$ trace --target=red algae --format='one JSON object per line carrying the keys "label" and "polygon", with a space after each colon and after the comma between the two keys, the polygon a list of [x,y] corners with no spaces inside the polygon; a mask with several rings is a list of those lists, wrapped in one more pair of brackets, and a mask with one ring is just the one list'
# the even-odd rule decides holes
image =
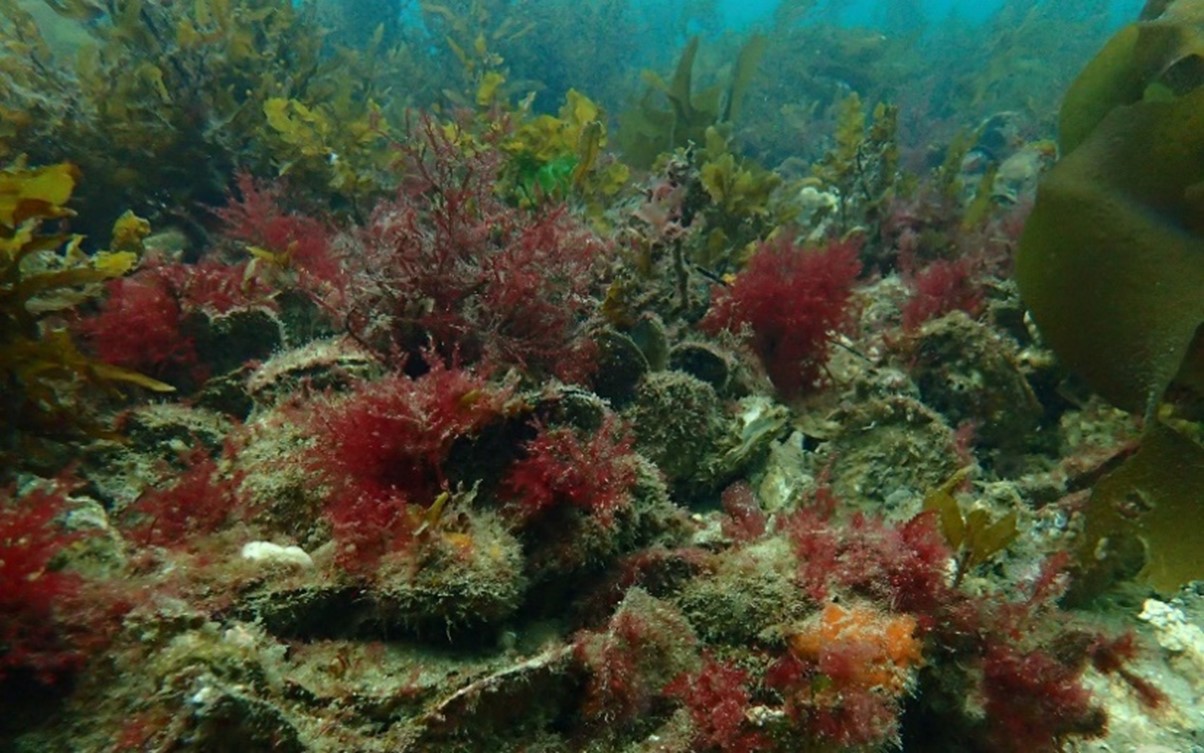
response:
{"label": "red algae", "polygon": [[858,259],[860,243],[854,240],[831,244],[827,248],[811,249],[795,245],[784,236],[780,241],[763,244],[729,287],[717,288],[711,310],[703,326],[713,331],[723,330],[736,331],[747,325],[752,331],[751,345],[777,388],[787,397],[793,397],[813,389],[820,378],[831,348],[831,333],[848,327],[852,317],[852,287],[862,268]]}
{"label": "red algae", "polygon": [[[1054,93],[1103,32],[1055,3],[1028,10],[1017,28],[1013,2],[976,33],[894,17],[881,35],[783,11],[764,32],[717,46],[687,41],[673,71],[661,69],[692,13],[620,3],[449,3],[413,16],[350,2],[318,14],[275,0],[129,4],[113,0],[99,16],[68,3],[91,50],[69,71],[21,2],[0,16],[4,102],[0,154],[28,156],[0,170],[0,633],[0,748],[44,751],[185,750],[259,753],[605,751],[732,753],[947,751],[1054,753],[1078,747],[1185,749],[1202,728],[1182,647],[1204,604],[1190,588],[1138,619],[1132,598],[1110,594],[1156,554],[1142,539],[1109,535],[1097,548],[1112,569],[1087,577],[1074,549],[1092,508],[1077,502],[1145,442],[1139,420],[1110,410],[1066,376],[1030,325],[1009,273],[1022,217],[1051,161]],[[1182,401],[1150,416],[1191,436],[1199,417]],[[1133,493],[1117,514],[1140,517],[1157,501]],[[1153,108],[1196,85],[1176,75]],[[1019,72],[1000,60],[1048,60]]]}

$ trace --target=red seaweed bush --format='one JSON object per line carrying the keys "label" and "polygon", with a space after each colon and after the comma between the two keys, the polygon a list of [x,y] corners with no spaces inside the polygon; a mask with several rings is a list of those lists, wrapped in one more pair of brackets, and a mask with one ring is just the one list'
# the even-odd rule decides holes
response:
{"label": "red seaweed bush", "polygon": [[197,450],[184,458],[186,469],[162,487],[147,490],[126,511],[127,528],[125,535],[132,541],[142,546],[186,546],[190,538],[215,532],[231,521],[239,502],[237,491],[243,477],[239,474],[224,474],[218,462],[203,450]]}
{"label": "red seaweed bush", "polygon": [[1018,647],[1000,643],[990,646],[982,662],[982,685],[985,712],[991,723],[989,740],[993,750],[1017,753],[1023,751],[1050,752],[1062,749],[1061,741],[1071,735],[1096,736],[1105,731],[1106,714],[1094,701],[1081,682],[1082,662],[1061,661],[1049,652],[1038,650],[1025,651]]}
{"label": "red seaweed bush", "polygon": [[824,600],[834,590],[851,590],[902,611],[928,614],[951,599],[951,589],[946,580],[952,552],[942,539],[934,513],[924,513],[899,526],[891,526],[877,518],[857,513],[846,525],[831,520],[827,511],[814,507],[804,507],[797,511],[782,524],[794,545],[799,561],[799,584],[813,599]]}
{"label": "red seaweed bush", "polygon": [[802,248],[785,237],[763,244],[730,286],[716,289],[710,311],[702,323],[703,328],[712,332],[723,330],[738,332],[746,326],[751,332],[751,346],[777,389],[786,397],[793,397],[814,388],[821,381],[821,372],[828,359],[832,332],[848,326],[851,318],[852,287],[861,269],[858,254],[860,243],[856,241],[833,242],[823,249]]}
{"label": "red seaweed bush", "polygon": [[789,651],[770,667],[766,677],[767,684],[782,694],[786,714],[806,738],[840,746],[878,746],[898,739],[899,721],[904,695],[914,686],[915,671],[923,660],[916,619],[908,614],[889,613],[861,604],[842,605],[830,602],[808,622],[791,630],[787,637]]}
{"label": "red seaweed bush", "polygon": [[527,210],[508,205],[494,193],[502,155],[489,145],[462,146],[454,130],[425,119],[408,156],[412,179],[396,198],[377,207],[367,224],[353,235],[344,258],[349,277],[348,296],[338,312],[354,336],[387,358],[413,357],[431,346],[445,358],[510,366],[571,381],[584,379],[593,369],[593,348],[584,334],[584,323],[597,305],[602,277],[610,258],[610,246],[560,206]]}
{"label": "red seaweed bush", "polygon": [[[1056,603],[1065,582],[1058,576],[1066,558],[1054,557],[1027,588],[1028,596],[1017,600],[1002,592],[971,595],[954,584],[949,565],[953,554],[942,538],[933,512],[923,513],[897,526],[859,513],[846,522],[835,521],[831,505],[814,505],[797,510],[781,525],[798,558],[798,582],[812,598],[827,603],[819,621],[789,636],[789,652],[772,667],[766,683],[782,694],[788,710],[793,707],[811,737],[844,745],[894,736],[900,705],[881,693],[890,671],[867,682],[866,670],[878,664],[888,670],[931,661],[942,664],[941,683],[954,685],[961,702],[949,724],[972,729],[983,751],[1054,753],[1069,736],[1095,736],[1104,730],[1105,713],[1083,685],[1083,671],[1089,666],[1127,681],[1138,699],[1154,708],[1162,701],[1161,692],[1125,667],[1135,652],[1130,639],[1110,639],[1093,630],[1080,628]],[[842,607],[852,594],[869,600],[877,617],[849,619],[858,609]],[[863,626],[882,625],[881,637],[866,642]]]}
{"label": "red seaweed bush", "polygon": [[261,284],[248,278],[246,263],[228,264],[212,259],[206,259],[194,264],[153,262],[140,273],[149,279],[156,279],[171,292],[185,314],[202,313],[209,315],[222,315],[236,309],[257,306],[273,306],[269,291]]}
{"label": "red seaweed bush", "polygon": [[15,673],[30,673],[39,683],[50,684],[78,669],[84,660],[84,654],[65,632],[59,620],[59,612],[65,601],[76,596],[82,581],[77,575],[52,570],[52,559],[81,536],[64,530],[55,520],[63,513],[65,499],[61,491],[36,490],[15,500],[10,493],[0,491],[0,681]]}
{"label": "red seaweed bush", "polygon": [[214,260],[195,264],[153,262],[129,276],[108,281],[106,299],[99,312],[80,321],[76,327],[102,361],[161,378],[185,377],[200,381],[207,376],[197,354],[195,340],[188,332],[187,319],[195,315],[213,316],[227,313],[237,308],[272,305],[267,290],[246,278],[246,265],[227,265]]}
{"label": "red seaweed bush", "polygon": [[574,658],[587,675],[582,713],[589,722],[628,723],[647,713],[662,694],[664,687],[696,661],[696,639],[690,625],[676,608],[638,588],[631,588],[603,631],[582,632],[574,641]]}
{"label": "red seaweed bush", "polygon": [[411,497],[399,490],[388,491],[345,488],[339,490],[326,505],[326,515],[336,547],[336,563],[350,573],[367,573],[388,553],[405,551],[413,541],[416,532],[421,523],[421,501],[411,506]]}
{"label": "red seaweed bush", "polygon": [[182,314],[179,302],[170,289],[156,278],[142,279],[132,277],[113,280],[107,285],[107,298],[100,312],[84,320],[80,326],[82,333],[102,361],[158,377],[166,376],[179,369],[191,372],[199,366],[194,341],[181,333]]}
{"label": "red seaweed bush", "polygon": [[512,390],[490,384],[486,378],[463,369],[444,365],[438,357],[430,356],[430,371],[415,379],[400,373],[360,386],[350,394],[320,409],[311,420],[311,429],[317,440],[311,464],[333,489],[325,510],[340,548],[340,561],[348,567],[360,568],[394,548],[405,545],[412,527],[411,504],[421,509],[433,503],[437,495],[449,485],[445,466],[455,442],[469,439],[503,414]]}
{"label": "red seaweed bush", "polygon": [[997,207],[983,213],[967,209],[947,191],[934,191],[931,186],[920,190],[915,196],[896,198],[889,202],[881,228],[883,245],[890,253],[883,261],[885,269],[896,268],[910,292],[902,307],[902,324],[905,332],[913,332],[926,322],[959,309],[976,318],[985,307],[988,280],[1010,277],[1015,252],[1026,216],[1031,208],[1031,199],[1022,199],[1011,209],[1001,210]]}
{"label": "red seaweed bush", "polygon": [[974,261],[966,256],[953,260],[938,259],[914,274],[904,276],[911,293],[902,310],[902,323],[905,331],[913,332],[925,322],[958,310],[963,311],[973,317],[979,316],[984,306],[985,298],[981,283],[976,277]]}
{"label": "red seaweed bush", "polygon": [[225,207],[217,209],[215,213],[225,226],[223,232],[228,239],[244,245],[260,260],[272,259],[271,266],[291,273],[302,289],[317,297],[341,294],[345,283],[341,266],[331,247],[329,229],[321,220],[286,211],[283,207],[283,187],[279,184],[267,184],[257,181],[248,173],[242,172],[236,178],[236,190]]}
{"label": "red seaweed bush", "polygon": [[704,657],[702,666],[697,672],[681,674],[665,687],[666,694],[680,701],[688,711],[693,725],[693,735],[690,749],[699,753],[753,753],[768,749],[769,741],[762,733],[750,730],[747,715],[751,705],[750,678],[748,672],[709,656]]}
{"label": "red seaweed bush", "polygon": [[570,506],[594,515],[604,523],[610,523],[615,513],[631,504],[631,491],[637,480],[637,468],[632,435],[614,414],[607,416],[597,431],[586,437],[572,427],[537,427],[538,435],[524,446],[525,455],[512,466],[503,481],[504,495],[515,501],[520,517],[531,518],[560,505]]}

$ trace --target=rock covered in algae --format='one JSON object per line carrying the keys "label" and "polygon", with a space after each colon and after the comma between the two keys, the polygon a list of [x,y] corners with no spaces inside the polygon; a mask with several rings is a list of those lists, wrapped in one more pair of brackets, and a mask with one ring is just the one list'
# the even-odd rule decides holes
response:
{"label": "rock covered in algae", "polygon": [[788,511],[798,504],[807,492],[813,491],[816,485],[815,473],[812,472],[813,456],[804,450],[804,435],[796,430],[783,440],[772,443],[757,478],[756,490],[762,508],[768,512]]}
{"label": "rock covered in algae", "polygon": [[248,693],[244,688],[226,683],[210,674],[196,679],[194,692],[188,697],[189,729],[180,735],[176,742],[179,747],[204,753],[222,753],[235,750],[251,753],[304,753],[308,748],[302,742],[300,733],[278,706]]}
{"label": "rock covered in algae", "polygon": [[375,603],[375,615],[382,624],[420,630],[434,628],[445,632],[496,624],[512,615],[518,607],[526,589],[521,545],[496,516],[485,513],[474,513],[470,526],[461,531],[440,531],[433,534],[428,542],[419,545],[414,556],[388,561],[376,572],[370,594]]}
{"label": "rock covered in algae", "polygon": [[221,450],[226,437],[235,425],[228,416],[212,410],[175,403],[153,403],[132,408],[125,413],[121,423],[126,441],[99,441],[88,447],[80,470],[101,500],[118,510],[131,503],[150,485],[160,482],[181,464],[181,460],[199,451],[215,455]]}
{"label": "rock covered in algae", "polygon": [[722,395],[733,378],[735,363],[729,355],[710,343],[688,341],[676,344],[669,353],[669,364],[672,369],[688,374],[709,384]]}
{"label": "rock covered in algae", "polygon": [[192,335],[195,339],[199,358],[215,374],[221,374],[238,369],[247,361],[256,361],[269,358],[282,347],[285,341],[283,326],[274,312],[264,307],[236,308],[227,313],[209,318]]}
{"label": "rock covered in algae", "polygon": [[631,400],[641,379],[650,371],[650,366],[646,357],[632,338],[625,334],[611,328],[604,328],[593,335],[593,340],[598,349],[597,358],[597,369],[593,379],[593,389],[599,395],[617,405],[623,405]]}
{"label": "rock covered in algae", "polygon": [[712,385],[689,375],[674,371],[651,373],[640,383],[633,404],[624,412],[635,427],[638,449],[652,460],[672,484],[704,489],[714,484],[717,470],[717,450],[729,442],[733,432],[733,423]]}
{"label": "rock covered in algae", "polygon": [[923,402],[937,410],[954,426],[972,424],[976,443],[989,448],[1018,451],[1028,443],[1042,416],[1042,409],[1020,366],[1016,344],[960,311],[923,324],[912,347],[913,358],[909,370],[920,390]]}
{"label": "rock covered in algae", "polygon": [[253,588],[246,589],[232,611],[234,615],[261,625],[270,633],[281,637],[309,639],[354,636],[366,633],[373,626],[371,620],[371,602],[362,598],[362,589],[350,584],[342,583],[320,569],[303,578],[296,576],[280,578],[280,572],[269,574],[277,577],[264,578]]}
{"label": "rock covered in algae", "polygon": [[763,641],[776,627],[806,616],[814,607],[796,583],[798,562],[788,542],[783,537],[774,537],[752,544],[717,560],[712,572],[690,581],[676,600],[693,627],[704,641],[734,645]]}
{"label": "rock covered in algae", "polygon": [[187,317],[182,331],[195,345],[198,360],[210,376],[201,386],[195,398],[198,404],[240,418],[249,414],[254,404],[245,387],[245,378],[249,365],[269,358],[282,347],[285,341],[284,327],[274,311],[259,306],[232,309],[226,313],[215,315],[200,313]]}
{"label": "rock covered in algae", "polygon": [[110,576],[118,575],[129,562],[121,535],[112,524],[108,512],[101,503],[91,498],[74,495],[68,498],[69,507],[63,521],[66,531],[84,534],[71,547],[63,552],[65,569],[91,577]]}
{"label": "rock covered in algae", "polygon": [[1151,598],[1144,600],[1139,618],[1150,626],[1161,649],[1172,656],[1171,666],[1189,682],[1194,692],[1204,694],[1204,598],[1197,594],[1188,594],[1170,603]]}
{"label": "rock covered in algae", "polygon": [[[661,470],[640,451],[628,458],[634,467],[634,481],[626,496],[626,501],[610,516],[598,516],[572,505],[561,505],[524,523],[520,537],[523,541],[527,572],[536,583],[575,577],[638,547],[647,545],[676,525],[677,509],[673,504]],[[557,385],[527,397],[534,417],[547,426],[569,426],[588,435],[598,431],[606,422],[614,417],[608,402],[592,392],[576,387]],[[476,461],[478,471],[485,466]]]}
{"label": "rock covered in algae", "polygon": [[819,449],[819,463],[831,462],[831,484],[838,499],[854,502],[884,504],[891,510],[905,503],[908,509],[898,511],[908,517],[918,511],[918,504],[928,490],[935,488],[952,475],[960,465],[954,432],[941,415],[919,401],[908,397],[896,396],[870,399],[845,405],[829,418],[842,428]]}
{"label": "rock covered in algae", "polygon": [[1051,141],[1039,141],[1025,145],[1002,161],[999,165],[991,191],[991,196],[994,201],[1014,205],[1031,200],[1035,193],[1038,182],[1042,174],[1050,168],[1056,156],[1056,148]]}
{"label": "rock covered in algae", "polygon": [[643,458],[637,458],[635,482],[630,491],[630,503],[615,513],[612,520],[606,521],[572,508],[562,508],[545,517],[524,531],[525,570],[535,583],[567,582],[640,547],[644,547],[678,529],[678,509],[673,503],[661,473],[653,463]]}
{"label": "rock covered in algae", "polygon": [[309,462],[316,440],[309,431],[279,411],[266,410],[253,418],[244,428],[235,462],[241,475],[238,491],[239,496],[250,509],[256,510],[256,522],[270,531],[287,537],[307,549],[319,546],[329,538],[328,526],[322,510],[330,490],[319,479]]}
{"label": "rock covered in algae", "polygon": [[1185,588],[1176,598],[1166,601],[1147,599],[1133,607],[1130,626],[1145,649],[1127,667],[1137,675],[1151,679],[1168,700],[1155,715],[1136,698],[1130,687],[1118,678],[1088,672],[1084,685],[1108,712],[1108,734],[1105,739],[1080,741],[1075,748],[1082,753],[1106,753],[1123,750],[1139,753],[1197,753],[1201,748],[1186,741],[1197,741],[1204,724],[1204,706],[1200,702],[1204,689],[1204,606],[1198,588]]}
{"label": "rock covered in algae", "polygon": [[785,430],[789,412],[766,397],[748,396],[729,407],[721,400],[712,383],[678,371],[652,373],[640,383],[635,400],[624,414],[634,425],[639,451],[649,457],[665,475],[672,488],[688,497],[711,494],[751,464],[763,458],[772,442]]}
{"label": "rock covered in algae", "polygon": [[317,567],[278,573],[278,577],[266,577],[242,595],[235,612],[261,622],[274,634],[299,637],[360,635],[383,632],[441,641],[474,630],[494,628],[514,613],[524,596],[527,583],[521,545],[493,514],[477,513],[453,526],[431,530],[412,545],[385,558],[360,580],[331,573],[328,548],[313,553]]}
{"label": "rock covered in algae", "polygon": [[215,451],[221,447],[224,440],[233,427],[233,423],[226,417],[218,413],[177,403],[153,403],[136,407],[126,414],[122,426],[131,448],[136,451],[163,455],[180,452],[200,446]]}
{"label": "rock covered in algae", "polygon": [[273,356],[255,369],[246,379],[246,390],[258,406],[270,406],[303,390],[319,391],[345,388],[356,380],[377,376],[382,372],[379,361],[349,338],[331,338],[311,342],[301,347],[288,350]]}
{"label": "rock covered in algae", "polygon": [[[525,740],[538,736],[538,729],[551,724],[566,712],[579,688],[579,681],[574,675],[573,646],[557,645],[513,664],[476,678],[438,699],[416,720],[417,732],[409,751],[433,750],[470,751],[486,749],[505,750],[497,742],[487,748],[488,742],[502,735],[514,735],[517,720],[534,731]],[[547,749],[554,750],[559,739],[549,735],[553,740]],[[537,742],[528,749],[539,749]]]}
{"label": "rock covered in algae", "polygon": [[[210,621],[176,622],[171,632],[154,638],[154,633],[146,633],[146,642],[153,647],[136,673],[139,682],[148,682],[157,699],[175,708],[175,719],[165,726],[159,741],[168,749],[212,752],[238,750],[252,753],[274,751],[302,752],[307,749],[282,697],[287,649],[255,626],[236,622],[224,626]],[[159,622],[160,614],[139,616],[151,630],[163,630],[169,623]]]}

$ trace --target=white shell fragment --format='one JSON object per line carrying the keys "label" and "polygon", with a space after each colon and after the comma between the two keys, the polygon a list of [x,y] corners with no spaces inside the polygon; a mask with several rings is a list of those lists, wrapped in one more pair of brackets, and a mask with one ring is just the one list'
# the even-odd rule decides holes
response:
{"label": "white shell fragment", "polygon": [[265,541],[254,541],[244,544],[241,550],[241,558],[258,562],[295,565],[305,568],[313,567],[314,563],[310,555],[296,545],[284,546]]}

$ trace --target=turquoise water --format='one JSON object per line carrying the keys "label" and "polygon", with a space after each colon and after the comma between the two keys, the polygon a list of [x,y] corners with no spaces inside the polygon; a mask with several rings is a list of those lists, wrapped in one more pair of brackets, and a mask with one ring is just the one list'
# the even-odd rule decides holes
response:
{"label": "turquoise water", "polygon": [[[918,2],[901,3],[890,0],[857,0],[844,4],[848,7],[839,15],[846,24],[877,26],[887,14],[902,4],[916,6],[925,22],[934,22],[954,16],[973,22],[981,22],[988,19],[1004,5],[1003,0],[979,0],[975,2],[962,2],[958,0],[922,0]],[[778,3],[770,1],[749,2],[740,0],[725,0],[721,4],[725,27],[738,28],[756,24],[770,18]],[[1114,0],[1111,9],[1112,20],[1118,24],[1135,16],[1141,10],[1142,0]]]}
{"label": "turquoise water", "polygon": [[[959,0],[835,0],[819,4],[812,17],[821,17],[826,21],[835,19],[843,25],[853,27],[885,28],[906,19],[909,27],[938,24],[945,21],[955,20],[976,24],[987,22],[1009,3],[1005,0],[981,0],[974,2],[963,2]],[[718,19],[711,23],[695,22],[694,31],[711,32],[725,30],[740,31],[768,26],[781,3],[776,0],[717,0]],[[658,0],[654,2],[630,3],[630,7],[640,15],[650,18],[666,18],[676,15],[693,4],[679,0]],[[1111,27],[1117,27],[1136,18],[1145,0],[1101,0],[1100,5],[1106,5]],[[403,18],[416,25],[421,25],[421,11],[417,2],[403,5]],[[1032,6],[1059,5],[1051,0],[1036,0]],[[540,6],[554,5],[545,1]]]}

